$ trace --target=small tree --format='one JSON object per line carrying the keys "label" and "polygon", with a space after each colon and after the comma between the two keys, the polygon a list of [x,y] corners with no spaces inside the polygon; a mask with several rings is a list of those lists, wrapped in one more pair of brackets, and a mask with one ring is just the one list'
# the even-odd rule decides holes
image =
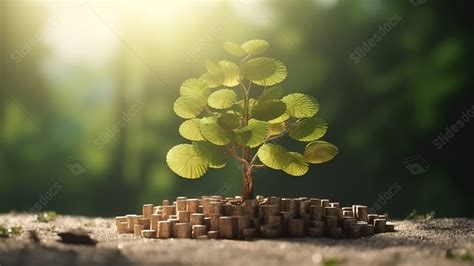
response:
{"label": "small tree", "polygon": [[[180,96],[174,104],[174,111],[180,117],[186,119],[179,127],[179,132],[182,137],[192,141],[192,144],[180,144],[170,149],[166,157],[167,163],[173,172],[184,178],[195,179],[204,175],[209,168],[219,169],[226,165],[228,157],[232,157],[240,163],[243,171],[243,199],[253,198],[253,180],[252,173],[254,169],[265,166],[295,176],[301,176],[307,173],[309,163],[316,164],[327,162],[336,156],[338,148],[330,143],[318,140],[327,132],[327,123],[316,115],[319,109],[319,103],[310,96],[299,93],[289,94],[283,97],[284,91],[279,85],[287,76],[287,67],[281,62],[272,58],[259,56],[269,48],[269,42],[262,40],[252,40],[240,45],[229,42],[224,43],[224,49],[231,55],[237,58],[237,63],[226,60],[218,62],[206,61],[207,72],[198,79],[187,79],[180,87]],[[303,153],[288,150],[274,141],[287,134],[295,140],[307,143]]]}

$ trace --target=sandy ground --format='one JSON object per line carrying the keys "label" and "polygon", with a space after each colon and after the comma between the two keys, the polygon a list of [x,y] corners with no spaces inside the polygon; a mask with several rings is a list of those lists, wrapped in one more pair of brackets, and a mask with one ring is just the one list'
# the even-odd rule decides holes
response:
{"label": "sandy ground", "polygon": [[[424,222],[402,221],[396,222],[397,232],[380,234],[360,239],[343,239],[339,240],[324,238],[315,239],[309,238],[295,239],[259,240],[254,241],[171,239],[167,240],[143,239],[127,235],[116,235],[113,219],[60,216],[54,221],[46,223],[35,221],[34,215],[10,213],[0,215],[0,224],[7,227],[22,226],[23,233],[6,238],[0,238],[0,266],[15,265],[99,265],[151,264],[168,265],[346,265],[474,265],[474,260],[462,260],[458,257],[450,258],[445,253],[454,248],[456,252],[466,252],[474,256],[474,219],[436,219]],[[99,242],[96,246],[73,245],[59,242],[58,232],[81,227],[91,232],[91,236]],[[37,244],[30,237],[29,230],[35,230],[40,240]]]}

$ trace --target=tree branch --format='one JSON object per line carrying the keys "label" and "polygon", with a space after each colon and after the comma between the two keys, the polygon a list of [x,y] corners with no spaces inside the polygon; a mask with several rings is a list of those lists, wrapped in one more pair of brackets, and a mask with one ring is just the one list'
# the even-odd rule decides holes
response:
{"label": "tree branch", "polygon": [[242,158],[236,153],[235,148],[236,147],[229,148],[231,147],[227,147],[227,150],[230,154],[233,157],[242,164],[247,164],[248,166],[248,162]]}
{"label": "tree branch", "polygon": [[[289,127],[289,126],[281,133],[277,135],[272,136],[268,136],[261,145],[264,145],[273,140],[280,138],[284,136],[302,120],[300,119],[298,119],[294,124],[293,126]],[[249,163],[251,168],[254,167],[254,164],[257,158],[258,152],[256,152],[250,161],[250,163]]]}
{"label": "tree branch", "polygon": [[251,56],[251,54],[248,54],[248,55],[244,57],[241,61],[241,64],[243,62]]}

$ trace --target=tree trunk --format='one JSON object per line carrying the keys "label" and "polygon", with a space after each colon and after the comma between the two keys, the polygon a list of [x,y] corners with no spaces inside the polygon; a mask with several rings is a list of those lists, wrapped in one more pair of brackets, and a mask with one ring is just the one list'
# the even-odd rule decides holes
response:
{"label": "tree trunk", "polygon": [[242,194],[243,200],[252,199],[254,198],[253,191],[253,180],[252,175],[250,170],[246,167],[242,170],[244,170],[243,177],[243,181]]}
{"label": "tree trunk", "polygon": [[[242,164],[243,174],[243,181],[242,196],[243,200],[252,199],[254,198],[253,193],[253,189],[252,168],[250,164],[249,151],[249,147],[243,145],[242,150],[242,159],[246,162]],[[244,105],[244,111],[242,119],[242,125],[247,127],[249,119],[249,93],[247,88],[242,83],[243,87]]]}

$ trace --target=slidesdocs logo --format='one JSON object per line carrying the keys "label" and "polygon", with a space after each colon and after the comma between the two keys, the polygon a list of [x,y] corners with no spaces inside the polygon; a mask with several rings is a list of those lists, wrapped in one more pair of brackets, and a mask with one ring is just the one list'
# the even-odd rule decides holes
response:
{"label": "slidesdocs logo", "polygon": [[87,163],[79,157],[78,156],[74,156],[74,157],[67,158],[65,161],[65,165],[69,170],[72,174],[77,175],[87,172]]}
{"label": "slidesdocs logo", "polygon": [[430,164],[422,157],[418,155],[404,159],[404,164],[405,166],[412,175],[418,175],[424,173],[429,170],[430,166]]}

